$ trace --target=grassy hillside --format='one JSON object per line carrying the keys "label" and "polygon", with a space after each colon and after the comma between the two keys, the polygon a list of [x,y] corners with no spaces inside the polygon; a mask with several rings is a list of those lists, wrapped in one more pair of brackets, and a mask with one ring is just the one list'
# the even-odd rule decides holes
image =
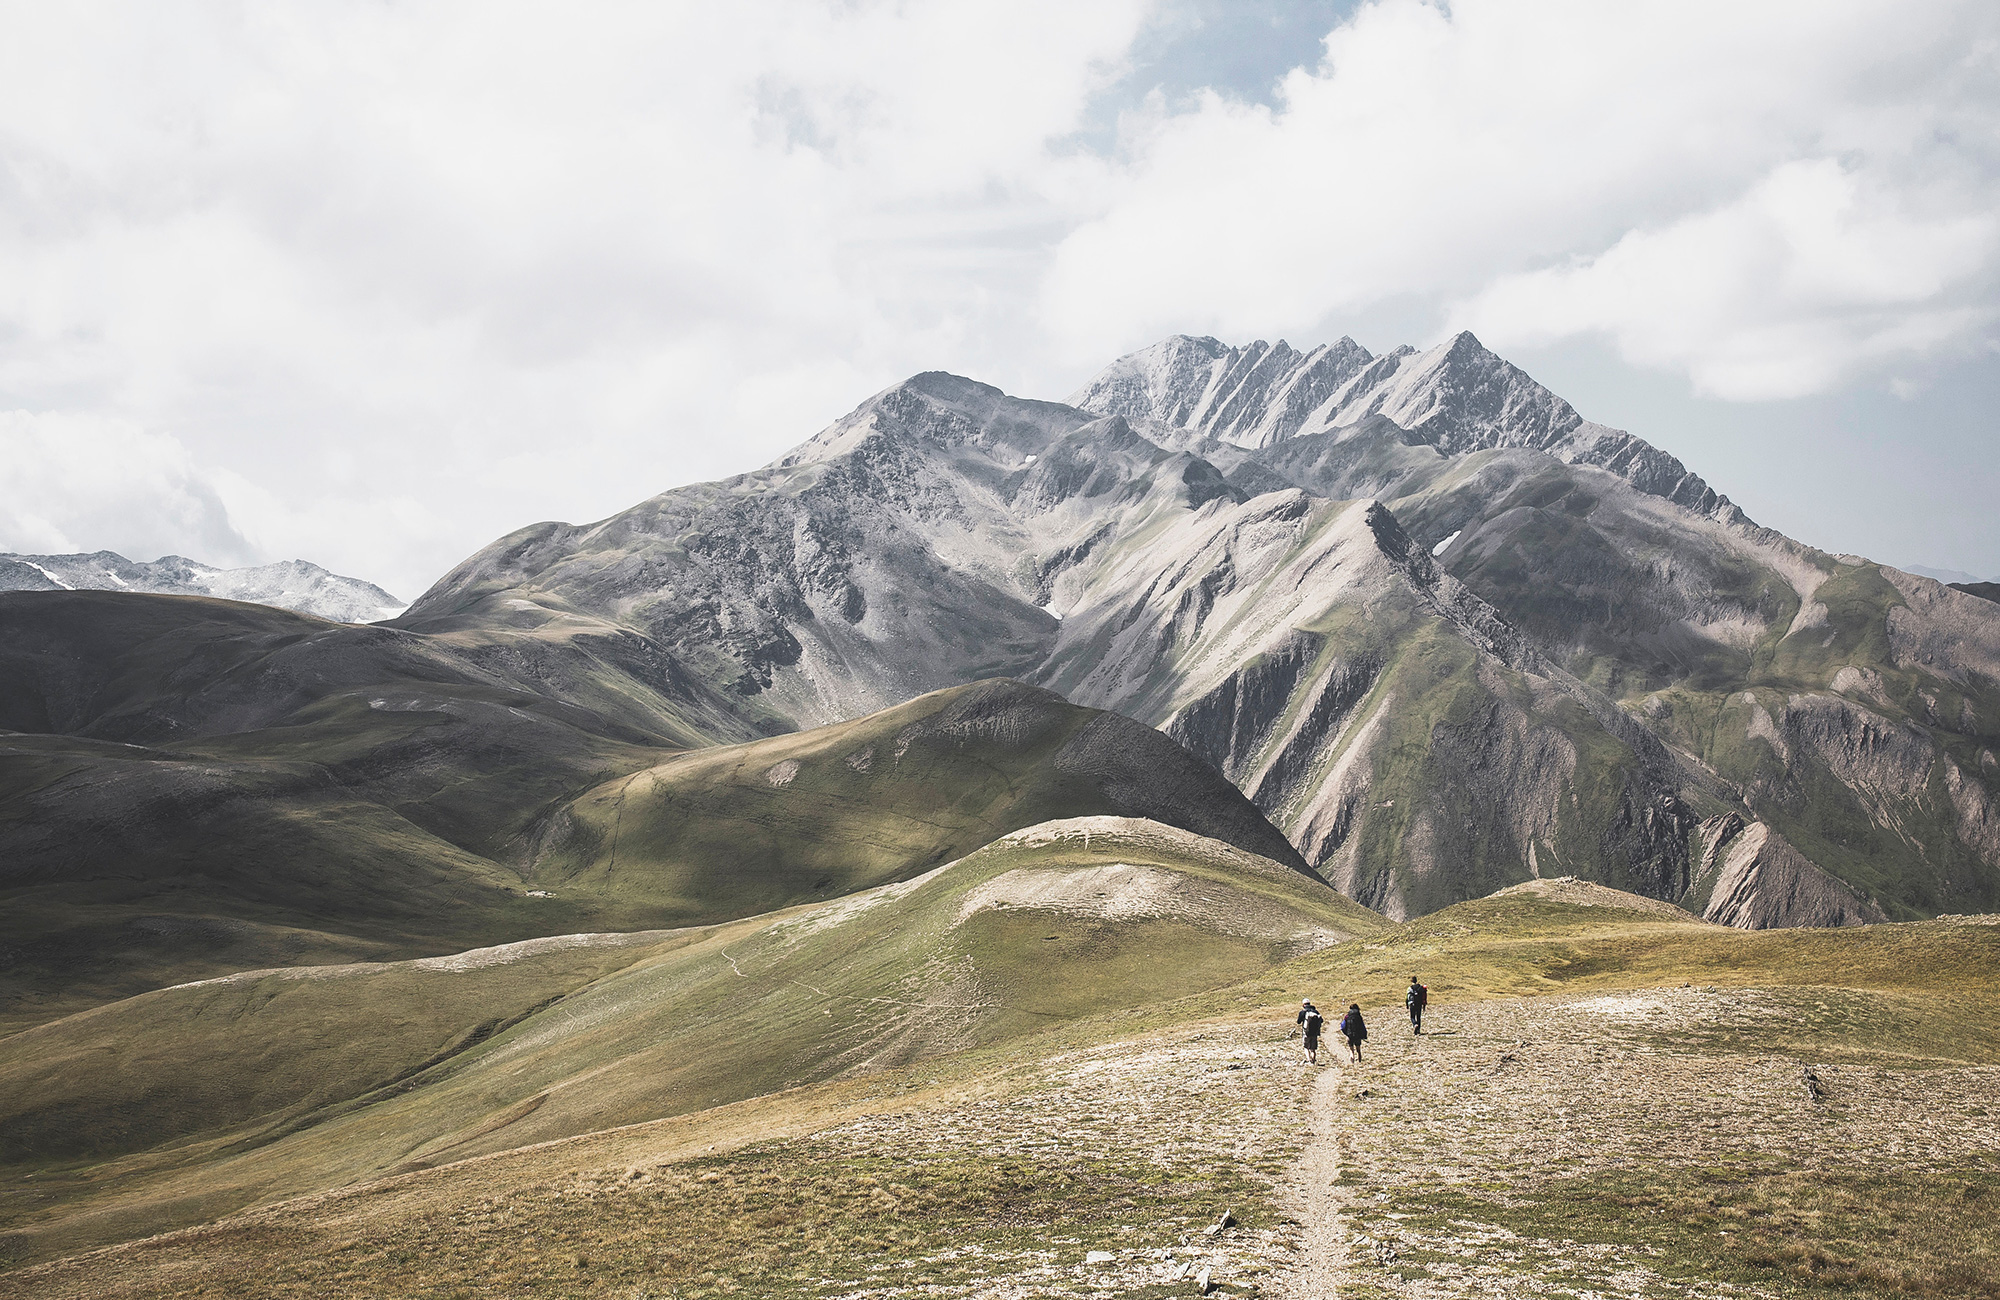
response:
{"label": "grassy hillside", "polygon": [[[1020,836],[916,885],[727,930],[727,958],[699,943],[651,955],[468,1051],[434,1083],[227,1161],[143,1174],[121,1163],[9,1178],[49,1195],[5,1240],[21,1266],[0,1276],[0,1296],[167,1295],[196,1267],[211,1294],[250,1296],[333,1289],[383,1296],[992,1294],[1186,1294],[1194,1267],[1209,1267],[1228,1294],[1266,1293],[1312,1269],[1347,1295],[1544,1295],[1554,1286],[1644,1296],[1991,1294],[2000,1283],[2000,1243],[1980,1206],[1994,1190],[1991,1078],[2000,1064],[2000,1006],[1979,976],[2000,959],[2000,926],[1929,922],[1846,930],[1747,933],[1701,924],[1663,905],[1573,882],[1539,882],[1258,970],[1249,980],[1188,996],[1161,978],[1201,949],[1127,929],[1119,942],[1150,948],[1146,975],[1099,989],[1087,973],[1120,969],[1118,959],[998,961],[997,931],[965,933],[1006,898],[1083,899],[1102,870],[1073,833]],[[144,1243],[36,1267],[29,1259],[241,1204],[249,1160],[283,1163],[287,1147],[323,1161],[446,1107],[453,1096],[461,1127],[410,1146],[409,1171],[346,1193],[292,1200]],[[588,1114],[581,1092],[619,1093],[643,1078],[657,1105],[710,1067],[654,1037],[740,1054],[768,1091],[673,1118],[609,1127],[547,1145],[544,1113]],[[1363,1065],[1306,1070],[1286,1037],[1299,996],[1364,1004],[1374,1030]],[[983,972],[951,1004],[971,1029],[942,1037],[914,1003],[948,1001],[938,969],[872,1012],[854,996],[929,951]],[[1302,916],[1296,875],[1211,852],[1184,880],[1232,883]],[[891,1024],[933,1035],[929,1046],[820,1083],[778,1057],[818,1064],[838,1044],[899,1042]],[[932,939],[879,966],[833,937],[860,924],[927,928]],[[1409,1035],[1396,994],[1414,969],[1434,993],[1428,1035]],[[723,989],[673,1017],[659,997],[700,999],[699,952]],[[1058,862],[1077,890],[1036,892],[1021,876]],[[1125,828],[1115,857],[1137,867],[1147,837]],[[1056,912],[1040,928],[1059,935],[1085,917]],[[1056,1012],[1040,1024],[1007,1020],[1010,1009]],[[1807,1064],[1826,1090],[1815,1102],[1800,1080]],[[1227,1209],[1236,1226],[1203,1232]]]}
{"label": "grassy hillside", "polygon": [[1116,715],[1072,706],[1050,692],[999,680],[931,694],[866,718],[769,740],[684,754],[598,787],[568,805],[543,833],[528,874],[532,884],[602,923],[642,918],[650,924],[703,922],[841,895],[898,879],[964,854],[1015,828],[1060,818],[1103,814],[1145,817],[1223,841],[1305,870],[1295,850],[1238,791],[1156,731]]}
{"label": "grassy hillside", "polygon": [[256,973],[160,991],[0,1038],[0,1155],[47,1198],[72,1204],[56,1225],[14,1220],[24,1242],[91,1241],[93,1234],[183,1222],[190,1206],[235,1205],[732,1102],[1017,1038],[1057,1024],[1228,984],[1306,950],[1383,931],[1385,922],[1301,872],[1156,822],[1087,817],[1029,828],[919,878],[827,904],[699,930],[537,943],[428,961]]}
{"label": "grassy hillside", "polygon": [[[0,595],[0,781],[0,1032],[166,984],[264,966],[403,958],[562,933],[655,928],[744,916],[911,875],[1033,822],[1075,814],[1147,814],[1296,862],[1289,846],[1233,788],[1153,731],[1025,687],[987,683],[927,697],[885,715],[798,736],[688,753],[678,746],[707,738],[670,662],[655,666],[646,704],[612,690],[640,690],[595,641],[588,673],[574,643],[553,661],[540,624],[507,642],[337,625],[279,610],[204,599],[38,591]],[[797,765],[797,780],[770,779],[784,763]]]}

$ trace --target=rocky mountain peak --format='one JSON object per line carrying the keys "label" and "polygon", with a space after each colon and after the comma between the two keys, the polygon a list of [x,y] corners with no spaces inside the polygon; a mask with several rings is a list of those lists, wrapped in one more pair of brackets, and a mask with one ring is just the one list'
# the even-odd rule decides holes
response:
{"label": "rocky mountain peak", "polygon": [[1449,457],[1512,447],[1540,451],[1564,461],[1607,469],[1642,490],[1702,513],[1742,522],[1741,512],[1673,456],[1628,433],[1586,420],[1570,404],[1491,350],[1467,330],[1424,352],[1401,346],[1378,358],[1347,337],[1302,353],[1284,342],[1231,347],[1213,339],[1176,336],[1115,361],[1070,399],[1085,410],[1185,428],[1205,438],[1249,449],[1266,449],[1293,439],[1333,433],[1337,438],[1368,436],[1371,419],[1387,420],[1402,430],[1400,442],[1428,444]]}
{"label": "rocky mountain peak", "polygon": [[[682,715],[753,735],[836,721],[984,677],[1015,677],[1165,729],[1256,800],[1322,875],[1368,905],[1412,915],[1558,864],[1665,899],[1689,896],[1691,807],[1759,815],[1807,858],[1848,879],[1862,858],[1804,814],[1788,754],[1842,754],[1860,724],[1785,700],[1893,678],[1910,663],[1948,662],[1963,676],[1977,669],[1955,613],[1754,527],[1677,460],[1629,434],[1596,424],[1467,332],[1422,352],[1402,346],[1378,357],[1348,339],[1310,349],[1177,335],[1112,364],[1067,405],[1023,400],[961,376],[930,371],[883,390],[774,465],[724,482],[682,487],[585,529],[551,526],[502,539],[433,589],[401,626],[492,639],[518,627],[596,664],[613,652]],[[1910,740],[1902,817],[1931,817],[1927,853],[1963,855],[1967,881],[1987,880],[2000,857],[1984,783],[1994,763],[1961,675],[1920,716],[1960,727],[1972,747],[1947,811],[1922,802],[1929,741]],[[1756,924],[1786,924],[1786,858],[1774,848],[1743,869],[1761,880]],[[1764,649],[1777,645],[1790,695],[1759,697]],[[1937,908],[1911,883],[1900,914]],[[1903,852],[1883,839],[1864,861]],[[1775,768],[1756,758],[1774,735]]]}
{"label": "rocky mountain peak", "polygon": [[1043,452],[1051,441],[1090,421],[1090,416],[1061,404],[1012,398],[997,388],[941,370],[918,374],[874,395],[840,420],[778,460],[771,468],[780,469],[833,461],[871,440],[884,440],[936,452],[969,452],[1010,470]]}
{"label": "rocky mountain peak", "polygon": [[1261,340],[1244,347],[1230,347],[1208,337],[1176,336],[1115,362],[1070,399],[1070,405],[1198,431],[1209,437],[1247,447],[1264,446],[1297,434],[1310,414],[1330,395],[1375,359],[1349,337],[1302,352],[1282,340],[1274,345]]}

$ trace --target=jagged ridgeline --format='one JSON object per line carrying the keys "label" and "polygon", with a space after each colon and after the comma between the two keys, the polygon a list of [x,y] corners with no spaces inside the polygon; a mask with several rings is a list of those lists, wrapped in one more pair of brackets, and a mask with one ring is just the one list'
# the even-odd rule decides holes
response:
{"label": "jagged ridgeline", "polygon": [[1177,337],[1115,363],[1065,404],[1021,400],[951,374],[924,374],[884,392],[770,467],[732,480],[672,490],[595,525],[540,524],[502,539],[458,567],[412,607],[400,627],[488,647],[629,635],[636,671],[668,672],[702,697],[710,736],[730,740],[855,717],[937,688],[1002,674],[1159,726],[1240,786],[1328,881],[1395,918],[1420,914],[1534,875],[1577,875],[1687,906],[1733,925],[1841,924],[2000,906],[2000,816],[1993,799],[2000,726],[2000,605],[1860,558],[1825,553],[1758,526],[1671,455],[1593,422],[1465,334],[1435,349],[1374,356],[1349,340],[1308,351]]}

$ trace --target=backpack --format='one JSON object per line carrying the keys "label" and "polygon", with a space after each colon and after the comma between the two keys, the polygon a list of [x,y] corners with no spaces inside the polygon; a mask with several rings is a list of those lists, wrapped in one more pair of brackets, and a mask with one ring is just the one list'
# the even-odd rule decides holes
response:
{"label": "backpack", "polygon": [[1308,1014],[1304,1022],[1304,1032],[1306,1037],[1315,1038],[1320,1034],[1323,1024],[1323,1018],[1316,1010]]}
{"label": "backpack", "polygon": [[1412,986],[1407,998],[1408,1002],[1416,1008],[1421,1009],[1427,1007],[1427,987],[1420,984]]}

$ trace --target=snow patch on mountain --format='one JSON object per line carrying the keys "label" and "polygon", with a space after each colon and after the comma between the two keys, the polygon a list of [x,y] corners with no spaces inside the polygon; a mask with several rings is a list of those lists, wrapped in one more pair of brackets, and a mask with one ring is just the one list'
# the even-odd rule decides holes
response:
{"label": "snow patch on mountain", "polygon": [[132,561],[116,553],[106,551],[71,555],[0,555],[0,590],[100,590],[202,596],[268,605],[344,623],[368,623],[394,617],[406,606],[382,588],[358,579],[341,576],[301,559],[239,569],[221,569],[179,556],[167,556],[149,563]]}

